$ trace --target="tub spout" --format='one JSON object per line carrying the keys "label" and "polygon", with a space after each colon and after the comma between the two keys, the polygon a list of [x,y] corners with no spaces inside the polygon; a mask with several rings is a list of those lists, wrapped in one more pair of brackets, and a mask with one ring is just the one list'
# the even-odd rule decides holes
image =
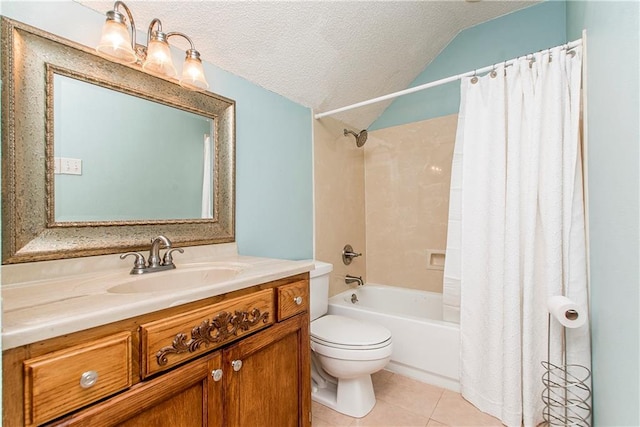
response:
{"label": "tub spout", "polygon": [[345,278],[345,282],[346,284],[357,283],[359,287],[364,285],[364,283],[361,276],[357,276],[346,275]]}

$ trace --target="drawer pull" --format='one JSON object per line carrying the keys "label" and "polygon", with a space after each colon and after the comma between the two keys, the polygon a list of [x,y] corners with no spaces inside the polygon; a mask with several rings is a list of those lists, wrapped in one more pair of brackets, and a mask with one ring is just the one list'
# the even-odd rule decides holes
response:
{"label": "drawer pull", "polygon": [[212,372],[212,376],[214,380],[215,381],[217,382],[221,380],[223,375],[223,373],[222,369],[217,369],[213,371]]}
{"label": "drawer pull", "polygon": [[233,369],[235,372],[239,371],[242,367],[242,361],[240,360],[233,360],[231,364]]}
{"label": "drawer pull", "polygon": [[303,301],[303,298],[300,296],[298,296],[293,299],[296,305],[301,305]]}
{"label": "drawer pull", "polygon": [[96,384],[96,383],[98,379],[98,374],[97,372],[92,370],[93,371],[89,371],[85,372],[81,375],[80,382],[80,386],[85,389],[89,388]]}

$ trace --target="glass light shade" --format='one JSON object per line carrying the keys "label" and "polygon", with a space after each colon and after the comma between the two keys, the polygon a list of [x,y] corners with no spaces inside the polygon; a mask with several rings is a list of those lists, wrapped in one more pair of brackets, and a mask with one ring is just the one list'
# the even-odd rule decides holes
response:
{"label": "glass light shade", "polygon": [[107,19],[103,27],[101,39],[96,49],[98,52],[105,55],[127,63],[132,63],[136,62],[136,56],[131,44],[131,38],[128,29],[124,23],[120,23],[113,20]]}
{"label": "glass light shade", "polygon": [[180,81],[180,85],[189,89],[203,91],[208,89],[209,85],[206,80],[202,64],[200,59],[188,56],[187,57],[184,62],[182,74]]}
{"label": "glass light shade", "polygon": [[171,77],[176,77],[177,73],[172,60],[170,49],[168,43],[161,41],[151,39],[147,48],[147,56],[142,68],[146,71]]}

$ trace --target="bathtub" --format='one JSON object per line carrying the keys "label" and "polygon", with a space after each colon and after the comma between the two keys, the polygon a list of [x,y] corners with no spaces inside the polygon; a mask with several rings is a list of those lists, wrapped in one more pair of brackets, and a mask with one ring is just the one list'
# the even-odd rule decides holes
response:
{"label": "bathtub", "polygon": [[[386,369],[421,381],[455,391],[459,391],[459,369],[460,341],[459,324],[442,321],[442,294],[383,285],[367,284],[361,287],[338,294],[329,299],[329,313],[370,321],[387,327],[392,332],[393,348],[392,358]],[[355,293],[358,302],[352,303],[352,297]]]}

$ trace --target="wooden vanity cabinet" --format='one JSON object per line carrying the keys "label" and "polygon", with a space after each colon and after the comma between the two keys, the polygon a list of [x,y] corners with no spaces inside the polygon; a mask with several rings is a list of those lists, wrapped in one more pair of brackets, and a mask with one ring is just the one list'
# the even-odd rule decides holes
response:
{"label": "wooden vanity cabinet", "polygon": [[[301,274],[228,294],[104,326],[3,352],[3,426],[33,425],[64,426],[183,426],[240,427],[249,426],[310,427],[311,394],[310,389],[310,360],[308,294],[308,274]],[[30,377],[25,375],[26,367],[54,355],[64,354],[75,347],[92,349],[93,341],[105,341],[105,335],[126,338],[131,344],[131,354],[127,353],[133,374],[129,387],[110,396],[87,403],[84,407],[53,420],[35,420],[28,414],[37,412],[39,402],[30,397]],[[261,313],[270,312],[268,319],[260,318],[260,323],[249,320],[257,329],[244,330],[226,340],[201,344],[189,355],[179,352],[170,352],[167,367],[158,370],[152,366],[161,359],[160,355],[175,335],[169,334],[152,346],[153,341],[145,333],[160,337],[163,323],[168,331],[182,330],[181,335],[202,337],[197,326],[204,324],[195,314],[205,313],[210,320],[236,307],[252,307],[256,304],[261,308]],[[196,327],[179,328],[180,320],[196,319]]]}
{"label": "wooden vanity cabinet", "polygon": [[71,416],[49,425],[78,427],[113,426],[140,427],[162,426],[183,427],[223,427],[222,382],[213,380],[211,372],[221,367],[221,352],[216,353],[202,357],[155,379],[137,384],[125,392]]}
{"label": "wooden vanity cabinet", "polygon": [[224,380],[225,386],[225,425],[231,427],[260,426],[289,427],[310,425],[311,396],[310,389],[309,318],[308,313],[303,313],[243,340],[223,351]]}
{"label": "wooden vanity cabinet", "polygon": [[[293,427],[310,425],[309,352],[309,318],[306,312],[248,337],[210,356],[205,356],[151,380],[140,383],[126,392],[52,425],[59,426],[122,426],[135,427],[160,426],[183,427],[239,427],[254,426]],[[220,379],[213,376],[219,368],[223,371]]]}

